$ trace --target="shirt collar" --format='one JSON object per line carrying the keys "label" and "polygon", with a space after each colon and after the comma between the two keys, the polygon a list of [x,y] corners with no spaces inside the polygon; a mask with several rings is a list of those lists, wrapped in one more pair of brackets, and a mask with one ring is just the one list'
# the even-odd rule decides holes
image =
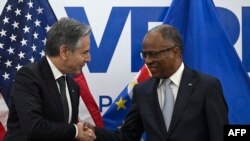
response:
{"label": "shirt collar", "polygon": [[[170,77],[169,79],[173,82],[172,83],[178,87],[179,87],[181,79],[184,69],[184,64],[182,63],[181,65],[175,73],[171,76]],[[164,79],[160,79],[159,85],[161,85]]]}
{"label": "shirt collar", "polygon": [[62,74],[52,62],[48,56],[46,56],[47,59],[50,67],[52,71],[53,75],[55,79],[55,80],[62,76],[66,76],[63,74]]}

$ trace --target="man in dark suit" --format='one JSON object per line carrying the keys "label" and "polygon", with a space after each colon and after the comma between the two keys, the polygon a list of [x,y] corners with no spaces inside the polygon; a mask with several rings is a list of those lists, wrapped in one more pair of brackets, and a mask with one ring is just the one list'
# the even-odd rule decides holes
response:
{"label": "man in dark suit", "polygon": [[90,48],[90,39],[89,35],[91,31],[91,28],[76,21],[66,18],[62,18],[50,28],[47,37],[45,52],[46,56],[42,58],[40,62],[30,64],[21,68],[17,73],[11,93],[11,103],[8,121],[7,122],[7,132],[4,138],[4,141],[72,141],[77,139],[82,140],[89,140],[95,138],[94,132],[90,129],[84,129],[82,123],[78,121],[79,91],[79,87],[68,74],[79,73],[86,62],[90,61],[90,56],[89,52]]}
{"label": "man in dark suit", "polygon": [[[228,109],[223,94],[222,87],[219,80],[211,76],[193,70],[184,65],[182,61],[182,42],[181,37],[176,29],[169,25],[159,25],[150,30],[145,36],[143,42],[143,47],[141,55],[150,71],[152,75],[152,77],[144,82],[133,87],[132,108],[126,117],[123,125],[119,131],[111,132],[101,128],[95,127],[95,133],[98,141],[139,141],[144,131],[148,141],[223,141],[223,125],[228,123]],[[85,123],[85,125],[93,129],[89,123]]]}

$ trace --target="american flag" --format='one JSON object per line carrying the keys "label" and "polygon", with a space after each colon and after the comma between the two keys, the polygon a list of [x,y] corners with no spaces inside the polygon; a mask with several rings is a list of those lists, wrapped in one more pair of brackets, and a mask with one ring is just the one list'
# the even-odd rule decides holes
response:
{"label": "american flag", "polygon": [[[56,17],[52,9],[49,4],[48,0],[8,0],[4,8],[0,17],[0,139],[1,141],[6,129],[6,122],[8,114],[8,106],[10,102],[9,95],[12,83],[14,80],[17,71],[23,66],[32,62],[39,61],[44,54],[43,50],[46,40],[46,35],[51,25],[57,21]],[[90,117],[86,113],[86,107],[89,108],[89,107],[86,103],[84,108],[84,102],[80,100],[81,106],[80,104],[79,109],[84,109],[81,111],[79,111],[80,115],[84,115],[86,117]],[[103,126],[102,121],[100,113],[96,114],[94,119],[98,119],[99,123],[98,125]],[[99,112],[96,104],[94,100],[93,100],[91,107],[95,108],[91,111]],[[84,117],[80,116],[81,120],[84,120]],[[83,86],[87,88],[89,87]]]}
{"label": "american flag", "polygon": [[20,69],[24,65],[32,62],[37,61],[44,55],[43,48],[46,41],[46,34],[52,24],[57,20],[52,10],[48,4],[47,0],[8,0],[0,18],[0,66],[1,66],[0,73],[0,86],[1,92],[8,105],[9,101],[9,92],[14,78],[18,69]]}
{"label": "american flag", "polygon": [[5,105],[8,105],[10,101],[9,97],[10,89],[14,80],[17,70],[21,68],[24,65],[32,62],[37,61],[44,55],[43,49],[46,39],[46,34],[52,24],[57,20],[47,0],[8,0],[4,8],[0,17],[0,81],[0,91],[2,95],[0,95],[0,117],[1,127],[4,127],[6,130],[6,122],[8,114],[8,107]]}

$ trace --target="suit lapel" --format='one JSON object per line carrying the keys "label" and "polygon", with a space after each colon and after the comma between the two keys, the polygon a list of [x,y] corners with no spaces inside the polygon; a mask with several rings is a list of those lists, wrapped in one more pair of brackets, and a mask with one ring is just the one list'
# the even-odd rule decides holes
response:
{"label": "suit lapel", "polygon": [[[163,132],[164,136],[168,135],[167,134],[167,133],[164,120],[162,113],[162,110],[161,110],[158,98],[157,89],[159,81],[159,79],[151,78],[152,79],[152,83],[150,83],[148,88],[150,88],[149,90],[148,97],[147,95],[149,102],[147,102],[151,104],[150,108],[151,107],[152,109],[150,110],[155,111],[152,113],[156,113],[154,115],[154,119],[156,120],[156,124],[157,122],[159,126],[159,131]],[[154,100],[153,101],[153,102],[150,101]]]}
{"label": "suit lapel", "polygon": [[[45,84],[47,88],[47,90],[49,93],[49,94],[53,100],[54,105],[55,103],[55,108],[57,109],[58,113],[63,113],[63,111],[61,99],[59,91],[55,80],[51,69],[46,58],[44,57],[43,57],[40,63],[42,76],[43,76]],[[64,117],[57,114],[54,115],[58,115],[58,118],[62,120],[63,121],[64,121]]]}
{"label": "suit lapel", "polygon": [[184,69],[184,70],[180,84],[174,109],[172,119],[169,130],[169,134],[168,135],[172,132],[174,128],[180,120],[183,112],[185,110],[186,104],[187,104],[192,93],[193,89],[196,84],[197,80],[195,76],[195,73],[191,70],[187,68]]}

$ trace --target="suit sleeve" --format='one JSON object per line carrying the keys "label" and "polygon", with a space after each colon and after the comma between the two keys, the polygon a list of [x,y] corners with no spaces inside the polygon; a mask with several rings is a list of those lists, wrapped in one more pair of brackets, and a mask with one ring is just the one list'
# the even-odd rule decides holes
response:
{"label": "suit sleeve", "polygon": [[11,93],[13,97],[13,101],[15,105],[17,117],[21,126],[21,128],[28,139],[46,140],[50,141],[51,140],[73,140],[75,136],[76,130],[73,124],[69,124],[56,121],[52,121],[48,120],[44,114],[44,110],[43,105],[46,103],[43,103],[43,96],[41,93],[41,88],[38,80],[33,71],[23,66],[18,72],[16,76],[15,82]]}
{"label": "suit sleeve", "polygon": [[223,129],[225,124],[228,124],[228,109],[227,104],[224,98],[222,87],[220,82],[216,79],[214,79],[213,83],[212,83],[206,96],[206,101],[205,105],[206,109],[206,114],[208,126],[210,141],[223,141]]}

